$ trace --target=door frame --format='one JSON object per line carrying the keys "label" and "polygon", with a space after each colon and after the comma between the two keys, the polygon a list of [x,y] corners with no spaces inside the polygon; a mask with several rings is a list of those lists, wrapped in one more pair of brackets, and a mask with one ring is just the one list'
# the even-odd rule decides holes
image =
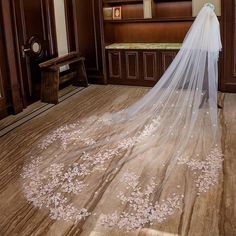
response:
{"label": "door frame", "polygon": [[[47,38],[49,45],[49,58],[57,57],[58,53],[57,52],[57,46],[56,31],[55,20],[54,5],[54,1],[52,0],[40,0],[41,2],[42,10],[45,21],[44,30],[44,34],[47,35],[48,39]],[[22,49],[20,44],[19,46],[19,42],[17,24],[16,11],[20,10],[21,9],[16,9],[15,4],[15,0],[11,0],[12,11],[13,25],[13,31],[14,35],[16,52],[17,60],[18,75],[20,83],[21,92],[23,103],[23,105],[25,108],[27,103],[23,85],[23,77],[21,60],[22,56]]]}

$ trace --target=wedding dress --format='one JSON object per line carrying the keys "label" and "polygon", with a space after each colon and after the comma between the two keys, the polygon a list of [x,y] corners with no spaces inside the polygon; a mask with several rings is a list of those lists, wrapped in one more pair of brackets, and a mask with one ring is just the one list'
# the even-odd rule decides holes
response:
{"label": "wedding dress", "polygon": [[[173,62],[157,84],[140,100],[128,108],[115,113],[107,113],[100,117],[93,116],[58,128],[40,141],[39,145],[32,150],[31,157],[23,168],[22,179],[23,190],[26,197],[35,207],[49,209],[51,219],[62,220],[77,223],[91,217],[98,217],[93,213],[98,211],[100,223],[106,227],[116,227],[126,230],[132,230],[144,227],[147,224],[162,223],[181,211],[183,202],[189,195],[189,190],[195,197],[200,197],[213,189],[218,181],[222,166],[222,154],[220,144],[220,130],[218,126],[217,105],[218,69],[218,59],[221,46],[219,23],[211,4],[206,4],[200,12],[188,33],[179,52]],[[96,209],[96,199],[102,199],[100,206]]]}

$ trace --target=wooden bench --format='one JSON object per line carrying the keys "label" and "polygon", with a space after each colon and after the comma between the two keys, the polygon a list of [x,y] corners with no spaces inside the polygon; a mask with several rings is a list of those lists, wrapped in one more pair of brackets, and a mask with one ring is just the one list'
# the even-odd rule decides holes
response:
{"label": "wooden bench", "polygon": [[[55,58],[42,63],[39,65],[41,69],[41,101],[43,102],[55,104],[59,103],[59,85],[64,82],[73,79],[73,85],[78,86],[87,87],[88,83],[87,76],[84,63],[85,59],[79,56],[77,52],[72,52],[64,56]],[[65,73],[60,73],[60,68],[67,65],[69,66],[69,70]]]}

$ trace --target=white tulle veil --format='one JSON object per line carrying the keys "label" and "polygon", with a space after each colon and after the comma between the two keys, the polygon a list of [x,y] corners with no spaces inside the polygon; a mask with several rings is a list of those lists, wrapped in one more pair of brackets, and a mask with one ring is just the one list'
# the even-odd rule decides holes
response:
{"label": "white tulle veil", "polygon": [[[212,190],[218,180],[222,162],[222,156],[220,144],[220,130],[218,126],[217,105],[218,73],[218,59],[221,46],[219,23],[212,6],[208,4],[203,7],[187,35],[179,52],[173,62],[157,84],[142,98],[127,109],[114,113],[107,113],[100,117],[91,117],[60,127],[41,140],[38,146],[31,153],[31,158],[26,164],[22,172],[23,190],[26,197],[36,207],[49,209],[51,218],[79,223],[88,217],[97,217],[91,214],[95,211],[95,199],[103,197],[106,210],[101,206],[97,210],[104,226],[117,227],[126,230],[133,230],[155,222],[161,223],[166,220],[181,209],[183,200],[187,197],[188,191],[197,196]],[[116,199],[117,205],[109,206],[105,199]],[[122,210],[119,202],[125,204]]]}

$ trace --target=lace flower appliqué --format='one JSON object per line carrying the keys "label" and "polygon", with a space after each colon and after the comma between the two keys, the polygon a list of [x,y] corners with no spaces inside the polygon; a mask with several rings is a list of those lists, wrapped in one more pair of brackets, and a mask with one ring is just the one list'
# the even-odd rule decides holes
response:
{"label": "lace flower appliqu\u00e9", "polygon": [[205,160],[201,160],[193,159],[190,160],[184,159],[180,157],[178,158],[179,164],[186,164],[187,166],[193,173],[196,177],[195,183],[198,190],[198,195],[201,193],[206,192],[211,188],[209,187],[213,186],[218,183],[219,173],[219,172],[222,167],[223,157],[222,152],[218,149],[220,148],[214,148],[206,158]]}
{"label": "lace flower appliqu\u00e9", "polygon": [[127,184],[127,189],[132,191],[127,197],[125,193],[121,192],[116,196],[121,200],[123,205],[128,205],[129,209],[128,211],[124,211],[119,214],[118,212],[102,216],[101,223],[102,225],[108,227],[117,227],[124,230],[129,231],[142,228],[147,224],[153,224],[154,222],[161,223],[167,219],[167,217],[172,215],[180,208],[183,196],[178,195],[174,194],[161,202],[157,201],[152,201],[153,194],[156,187],[154,179],[151,179],[150,183],[143,188],[140,187],[140,181],[138,176],[134,173],[130,172],[125,173],[121,181]]}

